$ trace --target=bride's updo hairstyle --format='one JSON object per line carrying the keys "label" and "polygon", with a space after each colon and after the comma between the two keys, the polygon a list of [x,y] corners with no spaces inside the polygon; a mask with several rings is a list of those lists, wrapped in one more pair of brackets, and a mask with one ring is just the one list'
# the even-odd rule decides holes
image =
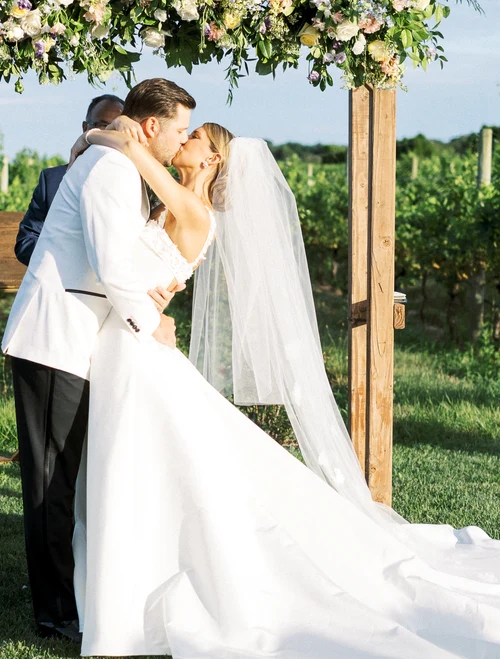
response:
{"label": "bride's updo hairstyle", "polygon": [[221,160],[218,164],[212,178],[209,183],[208,196],[211,203],[214,203],[214,190],[216,182],[229,156],[230,150],[230,143],[234,136],[231,132],[219,124],[207,122],[203,124],[203,129],[204,128],[210,141],[210,147],[213,153],[217,153],[221,155]]}

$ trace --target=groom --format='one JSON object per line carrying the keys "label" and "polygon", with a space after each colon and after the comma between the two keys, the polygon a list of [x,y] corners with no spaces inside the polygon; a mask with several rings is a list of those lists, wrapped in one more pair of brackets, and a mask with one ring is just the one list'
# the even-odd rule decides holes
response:
{"label": "groom", "polygon": [[[55,197],[12,308],[1,348],[12,357],[12,364],[23,491],[25,534],[28,568],[36,623],[41,636],[60,635],[79,641],[79,630],[73,584],[74,559],[72,551],[73,511],[75,486],[88,419],[90,361],[97,334],[112,307],[122,317],[124,324],[138,341],[148,340],[152,336],[162,344],[175,344],[173,320],[159,314],[152,299],[139,281],[132,267],[132,251],[149,216],[149,205],[142,180],[131,161],[118,151],[100,146],[93,146],[80,156],[64,178]],[[152,154],[167,166],[186,140],[191,111],[197,104],[187,92],[172,82],[159,78],[144,81],[131,90],[125,101],[124,114],[141,123]]]}

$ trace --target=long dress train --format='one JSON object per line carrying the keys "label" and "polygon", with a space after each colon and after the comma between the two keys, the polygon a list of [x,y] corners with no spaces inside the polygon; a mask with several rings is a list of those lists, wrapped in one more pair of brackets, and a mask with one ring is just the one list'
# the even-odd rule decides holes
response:
{"label": "long dress train", "polygon": [[[429,527],[414,525],[400,528],[400,537],[374,522],[275,442],[210,386],[183,354],[152,341],[139,343],[113,311],[100,332],[91,370],[91,397],[87,455],[80,474],[75,539],[75,584],[83,638],[82,655],[171,655],[176,659],[286,659],[449,658],[492,659],[500,656],[500,544],[476,529],[469,530],[474,556],[459,547],[450,570],[437,570],[417,556],[406,528],[425,538]],[[149,222],[137,249],[136,264],[147,288],[187,275],[187,264],[160,225]],[[433,527],[432,542],[448,546],[453,535],[448,527]],[[468,562],[461,575],[460,560]]]}

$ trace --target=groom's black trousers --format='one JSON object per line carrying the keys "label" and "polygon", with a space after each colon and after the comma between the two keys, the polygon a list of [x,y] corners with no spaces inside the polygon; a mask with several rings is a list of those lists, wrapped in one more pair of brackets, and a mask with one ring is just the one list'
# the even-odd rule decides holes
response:
{"label": "groom's black trousers", "polygon": [[36,363],[12,357],[12,365],[23,492],[25,537],[29,577],[36,621],[59,623],[65,620],[77,620],[77,613],[73,584],[74,562],[72,547],[75,485],[88,423],[89,382],[74,375]]}

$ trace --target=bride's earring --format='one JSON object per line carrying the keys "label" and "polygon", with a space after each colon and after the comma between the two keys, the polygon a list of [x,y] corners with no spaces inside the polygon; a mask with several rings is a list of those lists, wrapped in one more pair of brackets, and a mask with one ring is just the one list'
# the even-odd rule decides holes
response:
{"label": "bride's earring", "polygon": [[201,163],[201,167],[204,169],[208,167],[208,163],[207,160],[205,160]]}

